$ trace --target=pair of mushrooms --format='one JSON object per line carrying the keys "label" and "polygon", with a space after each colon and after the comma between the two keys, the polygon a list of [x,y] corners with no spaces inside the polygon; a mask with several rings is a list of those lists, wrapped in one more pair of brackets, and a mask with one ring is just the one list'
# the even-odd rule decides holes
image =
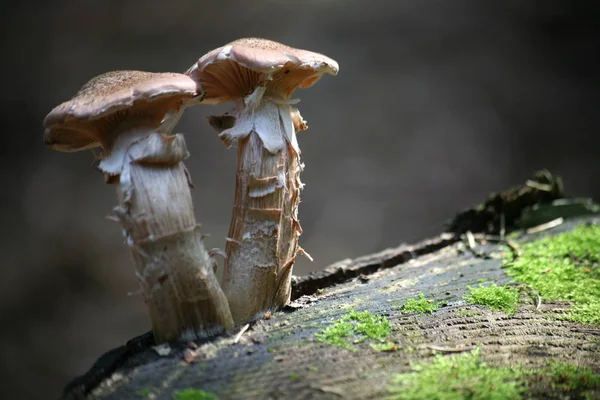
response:
{"label": "pair of mushrooms", "polygon": [[[247,38],[235,41],[205,54],[185,74],[132,71],[116,71],[97,76],[84,85],[72,99],[54,108],[45,119],[44,143],[53,150],[71,152],[102,147],[103,151],[98,167],[109,183],[116,185],[119,205],[114,208],[112,217],[120,223],[134,262],[157,342],[201,337],[217,333],[247,321],[262,313],[285,305],[290,300],[292,267],[297,253],[304,253],[297,241],[301,231],[297,216],[301,182],[299,177],[302,167],[296,133],[307,128],[291,97],[296,89],[309,87],[325,74],[336,75],[338,64],[324,55],[294,48],[264,39]],[[182,162],[189,156],[183,136],[171,132],[187,106],[199,104],[218,104],[231,101],[235,103],[235,115],[210,116],[209,121],[227,147],[237,141],[238,155],[234,208],[227,242],[222,284],[218,282],[213,270],[214,262],[205,247],[195,219],[190,190],[190,175]]]}

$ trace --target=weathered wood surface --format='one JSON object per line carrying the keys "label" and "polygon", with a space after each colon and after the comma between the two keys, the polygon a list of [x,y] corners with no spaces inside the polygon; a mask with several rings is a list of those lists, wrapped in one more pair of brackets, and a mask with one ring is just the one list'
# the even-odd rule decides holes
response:
{"label": "weathered wood surface", "polygon": [[[596,373],[600,372],[600,328],[581,325],[554,319],[568,305],[543,303],[538,311],[534,301],[521,305],[514,316],[467,304],[462,300],[468,285],[475,286],[483,280],[504,284],[512,280],[504,274],[501,259],[480,256],[500,251],[497,244],[478,245],[479,255],[469,251],[458,251],[462,244],[456,236],[447,234],[414,246],[403,246],[359,259],[344,261],[313,277],[296,279],[294,294],[297,298],[290,307],[257,321],[234,343],[236,332],[197,343],[197,360],[191,363],[185,362],[186,344],[173,345],[170,355],[160,356],[152,349],[150,337],[142,337],[104,356],[88,375],[72,383],[65,392],[65,399],[86,397],[108,399],[138,398],[140,391],[151,388],[154,398],[171,400],[176,389],[197,388],[214,393],[223,399],[387,398],[389,379],[393,374],[410,370],[409,361],[429,359],[437,349],[464,349],[481,346],[483,358],[492,365],[513,365],[518,363],[530,367],[543,367],[549,358],[591,367]],[[350,308],[386,316],[394,328],[389,339],[399,345],[396,352],[374,352],[367,343],[357,344],[359,351],[352,351],[316,341],[315,334],[348,312]],[[404,314],[396,307],[421,292],[427,297],[447,304],[433,314],[421,316]],[[600,223],[598,216],[569,220],[555,229],[522,237],[526,241],[568,230],[581,223]],[[534,398],[545,398],[547,387],[534,388]],[[456,311],[460,309],[472,310],[468,317]]]}

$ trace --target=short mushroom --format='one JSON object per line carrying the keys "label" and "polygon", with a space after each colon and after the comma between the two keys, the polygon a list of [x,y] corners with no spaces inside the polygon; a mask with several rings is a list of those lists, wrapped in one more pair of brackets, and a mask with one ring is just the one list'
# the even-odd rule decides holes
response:
{"label": "short mushroom", "polygon": [[50,149],[69,152],[102,147],[104,151],[98,166],[108,182],[116,185],[119,204],[114,210],[113,218],[119,221],[136,265],[136,270],[150,317],[156,342],[209,335],[233,327],[233,322],[226,299],[212,270],[212,262],[205,248],[195,218],[190,189],[189,177],[183,162],[189,155],[182,134],[171,135],[162,128],[169,112],[177,114],[180,109],[201,98],[203,92],[193,80],[184,74],[134,71],[115,71],[97,76],[84,85],[72,99],[54,108],[45,119],[44,142]]}
{"label": "short mushroom", "polygon": [[289,302],[291,291],[291,274],[296,254],[303,251],[297,243],[301,230],[297,215],[297,209],[303,185],[299,177],[303,167],[300,161],[300,151],[296,137],[296,131],[306,129],[306,125],[296,108],[291,106],[297,102],[290,98],[296,89],[310,87],[325,74],[338,74],[338,62],[321,54],[293,48],[270,40],[246,37],[211,51],[202,57],[186,73],[203,86],[206,91],[202,104],[216,104],[232,101],[236,104],[235,115],[213,117],[208,120],[228,147],[236,140],[238,147],[238,161],[234,209],[226,249],[226,258],[222,286],[228,299],[235,323],[241,323],[269,310],[284,306]]}

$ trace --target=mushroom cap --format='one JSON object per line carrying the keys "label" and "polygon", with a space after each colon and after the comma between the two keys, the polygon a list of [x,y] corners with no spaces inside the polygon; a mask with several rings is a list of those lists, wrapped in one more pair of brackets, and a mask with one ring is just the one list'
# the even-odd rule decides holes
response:
{"label": "mushroom cap", "polygon": [[94,148],[100,146],[106,147],[112,143],[118,133],[116,129],[126,122],[134,124],[138,121],[146,126],[159,125],[166,113],[181,106],[183,100],[194,98],[203,93],[196,83],[186,75],[175,73],[154,73],[139,71],[113,71],[94,77],[82,87],[72,99],[57,106],[47,115],[44,121],[45,132],[44,139],[46,146],[54,150],[71,152]]}
{"label": "mushroom cap", "polygon": [[212,104],[217,104],[237,99],[251,94],[258,85],[266,85],[268,94],[288,99],[297,88],[306,88],[312,86],[325,74],[337,75],[339,67],[336,61],[322,54],[300,49],[293,48],[271,40],[256,38],[243,38],[211,51],[200,58],[186,73],[200,83],[207,92],[202,102]]}

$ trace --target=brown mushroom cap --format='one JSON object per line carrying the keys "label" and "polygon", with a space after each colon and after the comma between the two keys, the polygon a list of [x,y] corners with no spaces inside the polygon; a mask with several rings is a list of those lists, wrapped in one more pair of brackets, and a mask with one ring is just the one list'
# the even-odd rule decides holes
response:
{"label": "brown mushroom cap", "polygon": [[107,147],[114,141],[117,128],[128,122],[150,127],[159,126],[166,113],[180,107],[183,100],[190,99],[200,95],[202,91],[195,82],[186,75],[174,73],[154,73],[138,71],[113,71],[95,77],[85,84],[72,99],[57,106],[47,115],[44,121],[45,132],[44,139],[45,145],[54,150],[71,152],[94,148],[100,146]]}
{"label": "brown mushroom cap", "polygon": [[267,89],[267,94],[288,99],[296,89],[310,87],[325,74],[337,75],[338,65],[336,61],[319,53],[293,48],[274,41],[257,38],[243,38],[211,51],[199,59],[186,73],[199,82],[207,92],[202,102],[212,104],[217,104],[233,100],[251,94],[256,87],[264,84]]}

